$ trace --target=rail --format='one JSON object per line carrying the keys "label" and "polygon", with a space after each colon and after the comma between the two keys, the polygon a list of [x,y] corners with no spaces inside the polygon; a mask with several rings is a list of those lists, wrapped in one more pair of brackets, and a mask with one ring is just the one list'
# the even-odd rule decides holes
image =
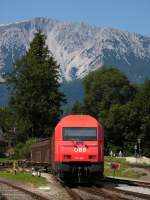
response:
{"label": "rail", "polygon": [[38,194],[31,191],[27,190],[20,186],[17,186],[12,183],[8,181],[0,180],[0,195],[2,196],[2,200],[3,198],[6,199],[17,199],[26,200],[24,199],[33,200],[48,200],[48,198],[46,198]]}

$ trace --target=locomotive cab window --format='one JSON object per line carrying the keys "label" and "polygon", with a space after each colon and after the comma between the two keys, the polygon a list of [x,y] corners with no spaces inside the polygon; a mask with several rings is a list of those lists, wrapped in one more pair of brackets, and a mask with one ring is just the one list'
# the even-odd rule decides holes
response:
{"label": "locomotive cab window", "polygon": [[63,140],[73,140],[88,141],[93,140],[93,141],[97,140],[96,128],[90,127],[81,127],[83,128],[77,127],[66,127],[64,128],[63,129]]}

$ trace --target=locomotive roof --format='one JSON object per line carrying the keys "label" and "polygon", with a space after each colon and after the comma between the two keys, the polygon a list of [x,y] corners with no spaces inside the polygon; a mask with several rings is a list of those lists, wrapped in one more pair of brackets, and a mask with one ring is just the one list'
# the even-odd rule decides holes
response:
{"label": "locomotive roof", "polygon": [[82,126],[80,127],[85,126],[97,126],[99,124],[97,120],[94,118],[88,115],[69,115],[64,117],[63,117],[58,124],[58,125],[65,126],[63,127],[68,126],[73,126],[71,127]]}

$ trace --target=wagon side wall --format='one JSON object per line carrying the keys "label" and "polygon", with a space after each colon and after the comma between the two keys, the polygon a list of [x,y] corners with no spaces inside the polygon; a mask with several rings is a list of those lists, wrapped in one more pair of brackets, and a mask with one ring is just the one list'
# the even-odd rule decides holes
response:
{"label": "wagon side wall", "polygon": [[36,163],[50,163],[51,161],[51,150],[50,139],[45,141],[39,142],[37,143],[32,146],[31,151],[31,162]]}

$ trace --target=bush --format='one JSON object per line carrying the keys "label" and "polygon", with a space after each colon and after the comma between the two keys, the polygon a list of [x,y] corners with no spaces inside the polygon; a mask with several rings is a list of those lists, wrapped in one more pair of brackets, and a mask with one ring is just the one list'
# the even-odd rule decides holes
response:
{"label": "bush", "polygon": [[32,138],[28,140],[27,140],[25,144],[21,143],[17,144],[15,148],[14,149],[14,153],[13,158],[18,159],[30,159],[30,155],[31,149],[32,144],[36,143],[37,139],[36,138]]}

